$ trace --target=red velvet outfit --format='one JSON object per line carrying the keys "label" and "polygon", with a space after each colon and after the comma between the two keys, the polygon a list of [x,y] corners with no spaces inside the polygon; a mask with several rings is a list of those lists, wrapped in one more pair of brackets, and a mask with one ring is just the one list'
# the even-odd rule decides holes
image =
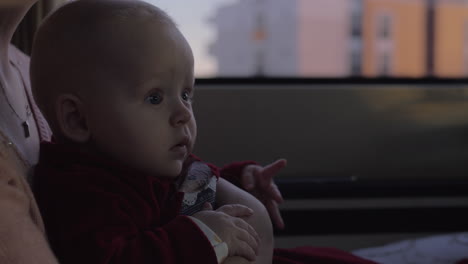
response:
{"label": "red velvet outfit", "polygon": [[204,263],[217,263],[216,256],[209,241],[195,223],[187,217],[179,215],[183,193],[177,192],[174,181],[136,173],[120,164],[86,151],[79,151],[75,148],[54,144],[42,144],[40,160],[35,172],[34,190],[46,224],[46,228],[53,250],[62,264],[95,264],[114,263],[130,264],[151,263],[194,263],[194,260],[202,259]]}
{"label": "red velvet outfit", "polygon": [[[33,186],[46,226],[51,245],[60,262],[66,264],[140,264],[149,263],[153,264],[176,263],[217,263],[216,256],[209,241],[198,227],[189,217],[180,215],[181,203],[184,194],[178,191],[173,180],[144,175],[95,153],[64,145],[46,143],[41,145],[40,162],[36,168]],[[315,264],[343,264],[347,263],[366,264],[375,263],[354,256],[341,250],[305,247],[294,249],[276,249],[273,263],[282,264],[310,263]],[[231,180],[240,175],[242,168],[251,162],[234,164],[221,170],[221,175]],[[218,168],[210,166],[214,175],[219,176]]]}

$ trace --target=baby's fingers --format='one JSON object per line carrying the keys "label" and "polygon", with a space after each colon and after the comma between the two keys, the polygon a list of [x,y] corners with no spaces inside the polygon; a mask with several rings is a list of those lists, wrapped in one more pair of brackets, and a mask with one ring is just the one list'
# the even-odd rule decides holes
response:
{"label": "baby's fingers", "polygon": [[276,184],[274,183],[272,183],[270,188],[270,192],[269,192],[272,197],[277,203],[281,203],[285,201],[284,200]]}
{"label": "baby's fingers", "polygon": [[253,210],[246,206],[238,204],[228,204],[230,205],[225,205],[221,207],[216,210],[218,212],[222,212],[228,215],[235,217],[241,217],[250,216],[253,214]]}
{"label": "baby's fingers", "polygon": [[256,254],[253,248],[247,243],[243,241],[238,241],[239,243],[234,249],[232,253],[232,256],[238,256],[243,257],[250,261],[255,261],[256,257]]}
{"label": "baby's fingers", "polygon": [[281,215],[279,208],[276,202],[277,201],[272,200],[268,200],[265,205],[269,213],[270,217],[277,228],[282,229],[284,229],[284,222]]}
{"label": "baby's fingers", "polygon": [[208,202],[204,203],[202,207],[202,211],[212,211],[213,209],[212,205]]}
{"label": "baby's fingers", "polygon": [[[242,219],[238,218],[236,222],[236,226],[243,230],[245,232],[244,234],[244,238],[247,238],[247,234],[249,238],[249,242],[252,238],[256,244],[258,244],[260,240],[259,236],[256,231],[252,226]],[[251,244],[253,245],[253,241]]]}
{"label": "baby's fingers", "polygon": [[237,234],[237,238],[242,241],[243,241],[248,244],[250,248],[252,248],[255,254],[255,256],[258,252],[259,240],[255,235],[250,233],[246,230],[245,229],[241,229]]}

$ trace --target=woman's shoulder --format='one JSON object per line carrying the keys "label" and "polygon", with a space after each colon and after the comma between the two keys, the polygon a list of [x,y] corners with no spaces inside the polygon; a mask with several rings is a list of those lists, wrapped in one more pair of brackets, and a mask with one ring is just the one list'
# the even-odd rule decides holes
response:
{"label": "woman's shoulder", "polygon": [[9,213],[12,209],[12,212],[19,209],[22,213],[26,213],[29,208],[29,199],[27,193],[25,183],[28,169],[19,158],[11,143],[4,137],[0,130],[0,210],[3,212],[8,209]]}
{"label": "woman's shoulder", "polygon": [[27,181],[27,175],[30,168],[20,157],[14,147],[0,131],[0,217],[0,227],[4,227],[3,224],[5,219],[4,215],[8,215],[11,217],[30,217],[42,232],[44,232],[43,223],[33,195]]}

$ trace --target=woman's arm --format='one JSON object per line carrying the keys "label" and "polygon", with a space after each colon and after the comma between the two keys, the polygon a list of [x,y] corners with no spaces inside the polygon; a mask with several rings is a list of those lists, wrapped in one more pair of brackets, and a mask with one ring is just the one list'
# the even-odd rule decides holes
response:
{"label": "woman's arm", "polygon": [[[216,196],[216,202],[218,206],[229,204],[241,204],[251,208],[254,212],[254,214],[244,220],[254,228],[260,237],[259,248],[256,264],[272,263],[274,241],[273,232],[271,221],[267,211],[264,205],[260,201],[250,194],[227,181],[221,178],[220,178],[218,182]],[[228,258],[224,263],[237,263],[235,259]]]}
{"label": "woman's arm", "polygon": [[[30,264],[59,264],[49,247],[44,235],[28,216],[24,216],[18,217],[5,212],[5,208],[2,203],[0,206],[0,213],[3,217],[0,217],[0,263],[5,264],[15,264],[19,263]],[[3,183],[0,183],[0,192],[4,192],[4,187]]]}
{"label": "woman's arm", "polygon": [[266,208],[275,226],[281,229],[284,229],[284,223],[279,210],[278,204],[282,203],[283,199],[280,191],[275,183],[273,178],[286,166],[287,162],[285,159],[279,159],[272,163],[265,166],[262,166],[252,161],[236,162],[227,165],[220,169],[220,176],[240,188],[246,191],[258,199]]}
{"label": "woman's arm", "polygon": [[56,264],[58,263],[49,247],[44,234],[32,217],[31,205],[34,201],[32,197],[28,195],[30,189],[25,180],[26,176],[21,167],[15,160],[11,158],[12,153],[5,145],[1,144],[0,147],[0,263],[5,264],[19,263]]}

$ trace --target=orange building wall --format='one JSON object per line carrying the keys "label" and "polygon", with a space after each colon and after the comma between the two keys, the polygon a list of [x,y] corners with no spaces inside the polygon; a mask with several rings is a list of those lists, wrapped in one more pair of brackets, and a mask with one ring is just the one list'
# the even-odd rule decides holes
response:
{"label": "orange building wall", "polygon": [[363,15],[363,76],[373,77],[377,76],[376,39],[377,16],[382,12],[392,14],[392,26],[393,48],[391,71],[391,77],[422,77],[426,75],[426,9],[425,1],[421,0],[363,0],[363,6],[364,10]]}
{"label": "orange building wall", "polygon": [[453,1],[439,1],[436,11],[435,19],[435,52],[434,56],[435,60],[435,75],[439,77],[459,77],[466,76],[465,70],[463,64],[463,55],[464,45],[467,45],[468,43],[464,43],[464,36],[466,35],[464,26],[467,21],[468,23],[468,1],[465,3],[458,1],[454,3]]}

